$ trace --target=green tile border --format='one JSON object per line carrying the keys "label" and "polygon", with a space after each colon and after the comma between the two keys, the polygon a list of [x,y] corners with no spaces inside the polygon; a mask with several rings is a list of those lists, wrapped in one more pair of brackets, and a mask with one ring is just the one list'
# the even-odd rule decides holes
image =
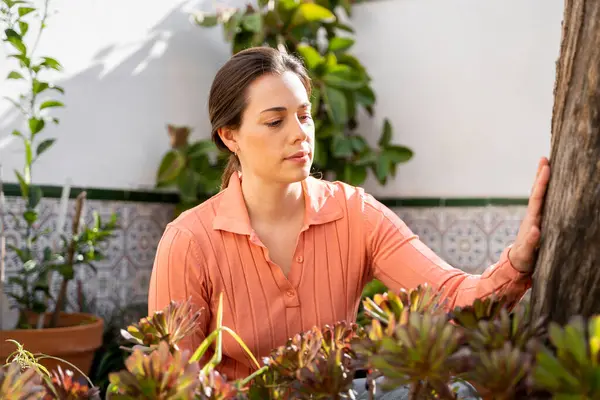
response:
{"label": "green tile border", "polygon": [[[164,193],[156,191],[142,191],[115,189],[93,188],[71,187],[70,198],[74,198],[80,193],[85,190],[87,193],[87,198],[94,200],[119,201],[141,202],[152,203],[165,203],[174,204],[178,202],[178,195],[174,193]],[[40,185],[44,197],[49,198],[60,198],[62,193],[63,188],[60,186],[44,185]],[[20,196],[21,192],[18,184],[6,183],[3,185],[5,196]]]}
{"label": "green tile border", "polygon": [[[382,197],[378,199],[388,207],[471,207],[494,206],[506,206],[527,205],[528,199],[526,198],[448,198],[396,198]],[[127,201],[134,202],[175,204],[178,202],[178,195],[174,193],[166,193],[155,191],[144,191],[109,189],[72,187],[70,197],[75,198],[81,191],[86,190],[88,199],[112,201]],[[42,185],[41,188],[45,197],[50,198],[61,198],[62,187],[56,186]],[[8,183],[4,185],[4,191],[6,196],[20,196],[20,189],[18,184]]]}

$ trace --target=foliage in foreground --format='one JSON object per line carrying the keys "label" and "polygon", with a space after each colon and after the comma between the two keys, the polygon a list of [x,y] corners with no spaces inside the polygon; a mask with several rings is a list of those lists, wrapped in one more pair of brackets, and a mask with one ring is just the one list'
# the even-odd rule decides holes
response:
{"label": "foliage in foreground", "polygon": [[[538,322],[530,322],[527,306],[522,304],[512,308],[501,297],[478,300],[471,306],[446,311],[443,295],[423,286],[409,292],[379,294],[364,301],[364,313],[370,322],[364,326],[343,322],[297,334],[259,363],[235,332],[222,324],[222,306],[219,307],[217,327],[193,354],[178,350],[177,341],[193,332],[194,322],[203,310],[194,311],[190,302],[174,303],[122,331],[123,335],[134,345],[124,370],[111,374],[107,399],[309,399],[354,399],[353,379],[357,370],[367,370],[371,389],[385,390],[408,384],[413,399],[457,399],[451,384],[462,380],[472,383],[485,399],[548,398],[596,399],[600,397],[600,315],[587,320],[576,316],[565,327],[552,323],[545,328]],[[70,372],[49,374],[36,366],[37,360],[22,350],[0,372],[0,398],[29,399],[98,399],[97,390],[73,383]],[[257,371],[247,378],[231,381],[219,373],[223,332],[232,335],[248,353]],[[215,352],[210,361],[201,366],[199,362],[213,344]]]}

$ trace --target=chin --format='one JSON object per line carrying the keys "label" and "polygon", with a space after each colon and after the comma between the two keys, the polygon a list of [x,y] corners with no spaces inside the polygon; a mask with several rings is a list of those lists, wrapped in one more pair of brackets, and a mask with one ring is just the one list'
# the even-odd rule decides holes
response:
{"label": "chin", "polygon": [[305,179],[310,176],[310,166],[307,167],[299,168],[294,171],[290,171],[290,172],[280,176],[280,181],[284,181],[288,183],[292,183],[301,181]]}

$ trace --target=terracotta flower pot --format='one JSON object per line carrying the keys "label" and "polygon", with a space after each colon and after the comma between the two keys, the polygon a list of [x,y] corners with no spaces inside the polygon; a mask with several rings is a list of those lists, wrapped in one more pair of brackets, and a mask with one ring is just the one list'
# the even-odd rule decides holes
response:
{"label": "terracotta flower pot", "polygon": [[[39,353],[63,359],[75,365],[85,374],[89,374],[95,351],[102,345],[104,323],[102,319],[94,315],[82,313],[61,313],[59,318],[58,327],[54,328],[34,329],[0,330],[0,365],[4,364],[8,356],[17,349],[15,343],[5,341],[11,339],[16,341],[23,345],[24,349],[34,354]],[[59,364],[63,369],[67,368],[72,369],[68,364],[52,359],[44,359],[39,362],[50,371],[55,369]],[[37,320],[36,315],[27,316],[34,325]],[[51,315],[47,314],[46,321],[50,320]],[[75,375],[79,375],[77,371],[73,371]]]}

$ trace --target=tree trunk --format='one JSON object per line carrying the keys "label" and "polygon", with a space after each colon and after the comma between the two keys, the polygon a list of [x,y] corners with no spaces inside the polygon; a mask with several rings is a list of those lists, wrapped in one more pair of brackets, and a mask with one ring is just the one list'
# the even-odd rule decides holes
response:
{"label": "tree trunk", "polygon": [[600,0],[565,0],[565,6],[560,54],[557,69],[552,125],[551,177],[545,201],[542,223],[542,241],[538,255],[532,293],[532,317],[544,317],[559,323],[565,323],[574,315],[588,316],[600,312]]}

